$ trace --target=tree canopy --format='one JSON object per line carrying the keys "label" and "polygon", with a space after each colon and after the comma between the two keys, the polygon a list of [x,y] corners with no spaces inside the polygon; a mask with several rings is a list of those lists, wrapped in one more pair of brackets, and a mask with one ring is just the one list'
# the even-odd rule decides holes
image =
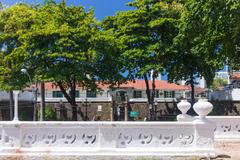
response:
{"label": "tree canopy", "polygon": [[[155,78],[164,71],[165,60],[167,62],[167,52],[172,45],[173,39],[177,33],[177,28],[176,26],[180,16],[182,5],[176,1],[172,0],[165,1],[141,0],[136,0],[129,3],[128,6],[134,7],[134,9],[129,11],[123,12],[118,12],[116,16],[107,17],[103,22],[104,29],[109,31],[113,35],[120,45],[118,46],[120,51],[121,51],[125,66],[128,72],[129,79],[143,78],[146,83],[147,91],[148,103],[152,105],[155,95]],[[153,90],[150,94],[150,89],[149,78],[153,80],[152,86]]]}
{"label": "tree canopy", "polygon": [[34,22],[35,24],[36,10],[30,6],[23,4],[19,4],[13,6],[9,8],[3,8],[0,14],[0,46],[2,46],[0,57],[1,58],[0,63],[0,87],[7,90],[16,89],[20,89],[22,85],[28,82],[28,77],[22,76],[20,70],[25,62],[27,62],[28,56],[24,51],[23,46],[23,42],[20,40],[22,35],[28,32]]}
{"label": "tree canopy", "polygon": [[[73,120],[77,120],[77,107],[75,94],[77,86],[84,87],[91,89],[96,89],[96,80],[102,83],[111,83],[122,80],[121,69],[115,59],[118,53],[114,48],[116,44],[112,41],[112,37],[107,35],[100,27],[94,16],[93,10],[85,11],[82,6],[67,6],[63,3],[58,4],[50,2],[38,7],[32,7],[25,4],[21,4],[8,8],[1,12],[1,26],[3,34],[1,34],[1,44],[7,50],[2,54],[3,58],[1,62],[4,69],[1,77],[4,85],[8,84],[8,86],[15,87],[18,85],[20,89],[24,85],[23,81],[19,81],[26,76],[20,76],[20,72],[21,68],[26,68],[31,76],[36,80],[47,81],[54,82],[61,90],[66,98],[73,108]],[[84,116],[79,108],[78,111],[82,117]]]}

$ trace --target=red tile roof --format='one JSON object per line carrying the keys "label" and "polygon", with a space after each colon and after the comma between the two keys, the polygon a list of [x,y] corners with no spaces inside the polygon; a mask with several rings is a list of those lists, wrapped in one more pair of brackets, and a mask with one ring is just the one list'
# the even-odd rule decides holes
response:
{"label": "red tile roof", "polygon": [[[156,89],[165,90],[190,90],[190,87],[185,85],[178,85],[174,83],[170,83],[166,81],[161,80],[157,80],[155,81]],[[134,81],[129,81],[126,83],[120,85],[119,88],[132,88],[142,90],[146,90],[145,80],[136,80]],[[52,90],[57,89],[59,88],[52,84],[54,83],[45,83],[45,89],[48,90]],[[98,87],[104,90],[110,87],[109,86],[109,85],[98,84]],[[152,82],[153,81],[149,80],[150,89],[152,89]],[[117,86],[114,88],[118,88]],[[78,89],[80,88],[79,86]]]}
{"label": "red tile roof", "polygon": [[240,77],[240,74],[238,73],[239,74],[235,74],[231,75],[231,79],[238,79],[239,81]]}

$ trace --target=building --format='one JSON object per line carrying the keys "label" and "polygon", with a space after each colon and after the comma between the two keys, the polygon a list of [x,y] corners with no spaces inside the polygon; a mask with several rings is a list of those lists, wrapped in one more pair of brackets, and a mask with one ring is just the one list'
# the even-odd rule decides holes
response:
{"label": "building", "polygon": [[[134,81],[130,81],[119,86],[110,87],[109,85],[98,84],[98,89],[92,90],[85,88],[77,86],[76,91],[76,101],[78,106],[78,110],[81,110],[84,114],[89,120],[94,119],[101,113],[101,119],[106,120],[123,120],[127,117],[129,118],[131,114],[139,113],[138,116],[139,120],[149,116],[149,107],[147,103],[146,85],[144,80],[136,80]],[[173,117],[177,114],[177,109],[176,105],[182,98],[190,99],[191,90],[190,86],[176,84],[161,80],[155,80],[156,91],[156,95],[154,101],[154,105],[152,108],[154,115],[151,117],[163,117],[163,115],[169,115]],[[45,83],[45,101],[47,106],[53,109],[56,114],[57,119],[71,120],[72,111],[72,107],[67,101],[63,94],[57,86],[52,83]],[[28,116],[24,113],[28,110],[29,115],[33,115],[34,110],[33,109],[34,103],[31,103],[31,106],[26,107],[25,103],[19,103],[19,109],[20,117]],[[36,107],[40,106],[41,98],[40,91],[40,87],[38,84],[37,90],[37,94],[30,92],[29,87],[25,90],[29,90],[27,98],[30,99],[29,102],[35,102],[34,96],[37,95],[37,103]],[[8,103],[5,103],[5,109],[1,112],[6,115],[5,120],[9,119],[7,115],[10,109],[7,109]],[[195,89],[196,96],[203,93],[204,89],[197,87]],[[150,89],[152,89],[151,85],[152,81],[149,79]],[[81,118],[78,114],[78,120],[81,120]],[[22,95],[20,92],[20,98]],[[8,100],[5,98],[6,102]]]}
{"label": "building", "polygon": [[[238,72],[234,72],[229,75],[229,83],[225,86],[222,89],[210,92],[209,93],[208,99],[212,100],[216,100],[233,101],[240,101],[240,73]],[[224,79],[227,77],[222,78]]]}
{"label": "building", "polygon": [[[120,90],[125,93],[128,97],[130,101],[147,101],[146,88],[145,81],[143,80],[135,80],[137,81],[133,81],[122,84],[120,86],[111,88],[107,85],[98,84],[99,89],[95,90],[89,90],[85,88],[77,87],[76,94],[76,98],[77,102],[83,101],[88,98],[88,101],[100,102],[107,101],[111,101],[111,99],[113,95],[115,90]],[[156,99],[161,100],[171,100],[171,101],[182,98],[189,98],[190,96],[190,90],[189,86],[183,85],[179,85],[165,81],[161,80],[156,80]],[[51,83],[45,83],[45,96],[46,102],[62,101],[66,101],[63,94],[58,87],[54,85]],[[40,96],[38,93],[38,101],[40,101]],[[149,81],[149,84],[151,84],[151,81]],[[149,89],[152,89],[151,85]]]}

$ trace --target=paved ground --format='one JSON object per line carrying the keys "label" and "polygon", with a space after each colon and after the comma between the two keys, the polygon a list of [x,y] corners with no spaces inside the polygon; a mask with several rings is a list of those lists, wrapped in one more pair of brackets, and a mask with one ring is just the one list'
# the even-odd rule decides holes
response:
{"label": "paved ground", "polygon": [[188,157],[102,157],[104,156],[98,157],[92,157],[94,156],[88,157],[55,157],[17,157],[11,156],[13,157],[8,157],[0,158],[0,160],[199,160],[202,158]]}
{"label": "paved ground", "polygon": [[216,142],[215,145],[215,152],[218,158],[218,159],[227,160],[240,160],[240,141],[238,142]]}
{"label": "paved ground", "polygon": [[0,160],[240,160],[240,141],[238,142],[217,142],[215,145],[215,149],[216,157],[207,158],[205,157],[122,157],[124,156],[118,157],[114,156],[114,157],[98,156],[94,156],[88,157],[90,156],[78,157],[52,157],[48,156],[40,157],[34,156],[36,157],[30,156],[32,157],[20,156],[10,156],[0,157]]}

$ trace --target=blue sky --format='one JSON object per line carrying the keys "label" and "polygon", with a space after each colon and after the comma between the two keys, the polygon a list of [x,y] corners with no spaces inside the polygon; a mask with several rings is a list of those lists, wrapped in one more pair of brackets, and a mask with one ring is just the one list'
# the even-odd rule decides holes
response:
{"label": "blue sky", "polygon": [[[96,17],[100,20],[104,18],[106,16],[114,15],[116,11],[123,11],[131,9],[130,7],[126,6],[127,3],[131,1],[132,0],[66,0],[67,5],[80,5],[84,6],[87,10],[92,7],[94,8]],[[3,4],[8,5],[12,5],[19,2],[23,2],[31,4],[38,4],[43,2],[45,0],[0,0]],[[60,2],[62,0],[56,0],[56,2]]]}

